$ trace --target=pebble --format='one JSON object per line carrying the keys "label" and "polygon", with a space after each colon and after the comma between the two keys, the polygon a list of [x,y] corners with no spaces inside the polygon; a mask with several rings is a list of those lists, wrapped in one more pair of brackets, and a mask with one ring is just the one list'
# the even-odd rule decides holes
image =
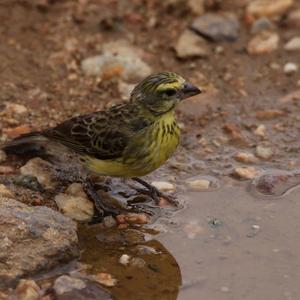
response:
{"label": "pebble", "polygon": [[60,295],[70,292],[75,289],[77,290],[84,289],[86,286],[85,282],[82,280],[78,278],[74,278],[67,275],[62,275],[56,279],[54,283],[53,288],[56,294]]}
{"label": "pebble", "polygon": [[0,163],[4,162],[7,158],[7,156],[5,152],[1,150],[0,151]]}
{"label": "pebble", "polygon": [[128,265],[130,260],[131,256],[127,255],[128,254],[124,254],[120,257],[119,262],[120,264],[124,265]]}
{"label": "pebble", "polygon": [[161,253],[162,252],[158,251],[154,248],[149,246],[143,245],[140,245],[136,246],[136,247],[138,254],[143,255],[157,255]]}
{"label": "pebble", "polygon": [[118,83],[118,90],[122,99],[124,100],[128,100],[130,97],[130,95],[135,86],[134,84],[130,84],[123,82],[125,81],[120,80]]}
{"label": "pebble", "polygon": [[207,57],[209,54],[210,49],[205,40],[205,39],[198,35],[194,32],[190,30],[186,29],[180,36],[174,48],[175,48],[176,54],[178,58],[183,58],[181,59],[196,57]]}
{"label": "pebble", "polygon": [[291,28],[299,28],[300,30],[300,8],[290,11],[286,18],[284,22],[285,25]]}
{"label": "pebble", "polygon": [[94,204],[89,200],[87,196],[84,192],[80,183],[72,183],[65,192],[60,194],[56,195],[54,199],[60,211],[65,215],[75,220],[80,221],[90,221],[94,214]]}
{"label": "pebble", "polygon": [[264,30],[269,30],[274,28],[274,24],[267,18],[265,17],[261,17],[263,18],[260,18],[254,22],[251,28],[251,34],[257,34]]}
{"label": "pebble", "polygon": [[103,219],[103,223],[106,228],[111,228],[116,226],[117,224],[116,220],[111,216],[107,216]]}
{"label": "pebble", "polygon": [[209,180],[205,179],[198,179],[194,180],[190,180],[186,182],[189,187],[195,190],[204,191],[202,190],[207,190],[209,189],[211,184]]}
{"label": "pebble", "polygon": [[224,14],[208,13],[197,18],[192,22],[191,29],[195,31],[206,39],[211,40],[215,42],[228,41],[232,42],[237,40],[240,26],[237,18],[234,14],[228,13]]}
{"label": "pebble", "polygon": [[279,34],[268,31],[263,31],[257,35],[250,40],[248,44],[247,49],[248,53],[252,55],[257,55],[262,54],[269,53],[277,49],[278,48],[279,40]]}
{"label": "pebble", "polygon": [[296,51],[300,50],[300,37],[298,36],[293,38],[285,44],[284,49],[288,51]]}
{"label": "pebble", "polygon": [[13,198],[14,196],[12,192],[3,184],[0,184],[0,196],[9,198]]}
{"label": "pebble", "polygon": [[5,104],[5,108],[4,112],[9,115],[14,114],[21,115],[27,113],[27,108],[23,105],[15,103],[8,102],[6,103]]}
{"label": "pebble", "polygon": [[36,177],[39,183],[46,188],[53,189],[56,187],[57,182],[54,181],[53,174],[51,173],[52,167],[51,163],[48,162],[40,158],[34,158],[30,160],[25,164],[25,165],[20,168],[20,173],[23,175],[27,175],[31,176]]}
{"label": "pebble", "polygon": [[268,109],[270,110],[265,110],[257,111],[256,114],[256,118],[260,120],[270,120],[284,115],[284,111],[277,109]]}
{"label": "pebble", "polygon": [[5,175],[14,173],[14,169],[10,166],[1,166],[0,164],[0,174],[4,174]]}
{"label": "pebble", "polygon": [[86,75],[93,76],[100,76],[104,79],[109,79],[116,76],[120,76],[123,80],[135,81],[140,80],[151,74],[152,70],[150,66],[142,60],[143,53],[141,53],[141,50],[131,45],[127,41],[121,40],[113,42],[107,43],[103,48],[102,54],[84,59],[81,63],[81,67],[83,71]]}
{"label": "pebble", "polygon": [[114,278],[111,274],[102,272],[95,275],[95,280],[101,284],[108,287],[112,287],[116,285],[117,283],[117,279]]}
{"label": "pebble", "polygon": [[145,267],[146,263],[144,259],[137,257],[133,257],[130,261],[130,265],[134,267],[141,268]]}
{"label": "pebble", "polygon": [[251,153],[245,152],[240,152],[236,153],[234,157],[236,161],[238,161],[244,163],[253,163],[257,162],[257,160],[255,156]]}
{"label": "pebble", "polygon": [[21,279],[18,284],[15,291],[17,299],[22,300],[37,300],[41,299],[41,293],[42,295],[40,288],[34,280],[26,279]]}
{"label": "pebble", "polygon": [[266,126],[262,124],[260,124],[260,126],[259,124],[255,130],[254,129],[254,134],[257,136],[259,136],[263,138],[266,136]]}
{"label": "pebble", "polygon": [[205,12],[205,4],[206,0],[188,0],[188,5],[191,10],[195,15],[199,15],[199,16],[204,14]]}
{"label": "pebble", "polygon": [[145,214],[130,213],[125,215],[120,215],[116,216],[116,220],[118,224],[122,224],[126,223],[131,224],[138,224],[142,225],[143,224],[147,224],[149,221],[149,216]]}
{"label": "pebble", "polygon": [[267,160],[271,158],[272,157],[274,153],[272,149],[268,147],[263,147],[265,146],[258,145],[256,148],[256,153],[257,157]]}
{"label": "pebble", "polygon": [[162,192],[173,191],[175,190],[175,186],[171,183],[163,181],[154,181],[150,184],[153,186],[158,189],[158,190]]}
{"label": "pebble", "polygon": [[238,167],[234,169],[233,175],[241,179],[245,179],[246,180],[255,178],[257,176],[258,172],[254,167]]}
{"label": "pebble", "polygon": [[14,138],[19,136],[20,135],[25,134],[30,132],[31,130],[29,126],[25,124],[26,125],[22,125],[12,128],[5,128],[2,130],[5,135],[10,138]]}
{"label": "pebble", "polygon": [[24,187],[30,189],[34,191],[44,192],[45,190],[36,177],[31,175],[21,175],[14,178],[14,182],[16,185]]}
{"label": "pebble", "polygon": [[252,1],[249,1],[249,3],[246,8],[245,13],[245,19],[250,23],[251,23],[256,19],[263,17],[275,17],[283,15],[293,4],[295,0],[256,0]]}
{"label": "pebble", "polygon": [[283,69],[285,74],[288,75],[290,75],[297,72],[298,71],[298,67],[297,64],[289,62],[290,63],[287,63],[285,64]]}

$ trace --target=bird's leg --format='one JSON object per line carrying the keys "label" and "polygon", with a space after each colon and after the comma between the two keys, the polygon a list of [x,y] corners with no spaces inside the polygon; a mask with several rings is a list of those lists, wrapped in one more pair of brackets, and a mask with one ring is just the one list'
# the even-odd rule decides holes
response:
{"label": "bird's leg", "polygon": [[177,201],[171,197],[167,195],[165,195],[157,189],[157,188],[143,180],[137,177],[134,177],[131,179],[137,182],[147,188],[151,197],[153,198],[157,205],[158,203],[159,205],[160,197],[161,197],[167,200],[172,204],[176,206],[178,205]]}
{"label": "bird's leg", "polygon": [[110,207],[106,204],[103,201],[97,192],[94,187],[94,185],[89,178],[85,178],[84,182],[83,180],[83,185],[84,189],[87,194],[93,201],[96,209],[100,218],[102,218],[106,215],[110,215],[115,216],[120,214],[121,212],[117,209]]}

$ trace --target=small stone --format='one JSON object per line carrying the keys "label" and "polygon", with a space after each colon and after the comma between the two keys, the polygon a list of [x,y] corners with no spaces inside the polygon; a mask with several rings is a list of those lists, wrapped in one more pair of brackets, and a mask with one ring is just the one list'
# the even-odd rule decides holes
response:
{"label": "small stone", "polygon": [[124,265],[128,265],[131,257],[129,255],[125,254],[124,254],[120,257],[119,262],[120,264]]}
{"label": "small stone", "polygon": [[204,14],[205,12],[205,4],[206,0],[188,0],[188,5],[191,10],[194,14],[199,16]]}
{"label": "small stone", "polygon": [[269,53],[278,49],[279,39],[279,34],[268,31],[262,31],[262,32],[251,39],[248,44],[247,49],[248,53],[252,55],[257,55],[262,54]]}
{"label": "small stone", "polygon": [[86,286],[85,282],[82,280],[77,278],[73,278],[64,274],[56,279],[54,283],[53,288],[56,294],[60,295],[70,292],[75,289],[78,290],[84,289]]}
{"label": "small stone", "polygon": [[112,287],[116,285],[117,283],[117,279],[113,278],[113,276],[111,274],[102,272],[95,275],[96,281],[103,285],[108,287]]}
{"label": "small stone", "polygon": [[270,110],[265,110],[257,111],[256,114],[256,118],[260,120],[270,120],[284,115],[284,112],[282,110],[276,109],[268,109]]}
{"label": "small stone", "polygon": [[282,98],[281,97],[280,102],[285,103],[295,101],[300,101],[300,89],[293,91],[288,94]]}
{"label": "small stone", "polygon": [[4,162],[7,158],[7,156],[5,152],[1,150],[0,151],[0,163]]}
{"label": "small stone", "polygon": [[256,148],[256,155],[260,158],[267,160],[271,158],[272,157],[274,153],[272,149],[270,148],[258,145]]}
{"label": "small stone", "polygon": [[269,65],[272,70],[277,70],[281,69],[281,66],[277,63],[275,62],[271,62],[270,65]]}
{"label": "small stone", "polygon": [[1,174],[5,175],[14,173],[14,169],[10,166],[1,166],[0,164],[0,174]]}
{"label": "small stone", "polygon": [[16,185],[24,187],[30,189],[34,191],[44,192],[45,190],[42,185],[38,182],[38,180],[35,176],[29,175],[21,175],[14,178],[14,182]]}
{"label": "small stone", "polygon": [[255,178],[257,176],[258,172],[254,167],[238,167],[234,169],[233,175],[238,178],[247,180]]}
{"label": "small stone", "polygon": [[144,268],[146,264],[145,260],[141,258],[135,257],[133,257],[130,261],[130,266],[140,268]]}
{"label": "small stone", "polygon": [[267,18],[266,17],[262,17],[254,22],[251,28],[251,34],[257,34],[264,30],[269,30],[274,28],[274,24]]}
{"label": "small stone", "polygon": [[300,30],[300,9],[294,9],[296,10],[291,10],[288,15],[284,22],[284,24],[291,28],[299,28]]}
{"label": "small stone", "polygon": [[14,138],[19,136],[23,134],[29,133],[31,130],[29,126],[27,125],[22,125],[12,128],[5,128],[2,130],[3,134],[4,134],[10,138]]}
{"label": "small stone", "polygon": [[285,44],[284,49],[288,51],[299,51],[300,49],[300,37],[295,37],[293,38]]}
{"label": "small stone", "polygon": [[139,255],[157,255],[161,253],[162,252],[158,251],[154,248],[149,246],[143,245],[138,245],[136,248]]}
{"label": "small stone", "polygon": [[103,219],[103,223],[106,228],[111,228],[116,226],[117,224],[116,220],[111,216],[107,216]]}
{"label": "small stone", "polygon": [[283,69],[285,74],[288,75],[292,75],[292,74],[297,72],[298,71],[298,67],[297,64],[289,62],[290,63],[287,63],[285,64]]}
{"label": "small stone", "polygon": [[5,185],[1,184],[0,185],[0,196],[9,198],[13,198],[14,196],[13,194]]}
{"label": "small stone", "polygon": [[[80,221],[90,221],[94,214],[94,206],[82,189],[78,192],[78,196],[70,193],[70,191],[74,191],[76,189],[73,187],[69,187],[65,193],[61,193],[55,196],[55,201],[60,211],[65,215],[75,220]],[[75,185],[78,189],[77,183],[74,183],[70,186]]]}
{"label": "small stone", "polygon": [[142,225],[143,224],[147,224],[149,222],[149,218],[148,215],[144,214],[130,213],[126,215],[124,215],[124,217],[125,223],[134,224],[138,224]]}
{"label": "small stone", "polygon": [[20,104],[7,102],[5,105],[5,112],[10,115],[12,114],[16,114],[19,115],[24,114],[28,111],[26,107],[25,106]]}
{"label": "small stone", "polygon": [[20,282],[19,282],[15,292],[18,300],[39,300],[41,296],[41,291],[39,287],[35,281],[33,280],[21,279]]}
{"label": "small stone", "polygon": [[126,100],[130,98],[130,95],[135,86],[134,84],[128,84],[121,80],[118,83],[118,89],[121,96],[123,100]]}
{"label": "small stone", "polygon": [[246,8],[245,17],[247,21],[251,23],[256,19],[263,17],[275,17],[283,15],[293,4],[295,0],[256,0],[252,1],[248,1],[250,2]]}
{"label": "small stone", "polygon": [[208,223],[210,227],[215,228],[217,228],[223,226],[223,221],[219,219],[215,218],[211,218],[213,219],[209,219]]}
{"label": "small stone", "polygon": [[96,56],[84,59],[81,64],[81,68],[86,75],[95,76],[100,76],[104,79],[109,79],[113,77],[118,76],[126,80],[136,81],[144,78],[152,73],[152,70],[149,65],[144,62],[141,58],[143,54],[141,50],[131,45],[126,41],[122,40],[118,40],[120,41],[111,42],[104,45],[103,50],[103,54]]}
{"label": "small stone", "polygon": [[227,41],[233,42],[238,38],[239,26],[239,22],[237,18],[234,14],[229,13],[223,14],[208,13],[195,19],[191,25],[191,29],[195,31],[203,37],[216,42]]}
{"label": "small stone", "polygon": [[20,173],[23,175],[29,175],[37,178],[38,182],[46,188],[53,189],[57,186],[57,182],[55,182],[54,177],[52,171],[52,167],[51,163],[48,162],[37,157],[30,160],[23,166],[20,169]]}
{"label": "small stone", "polygon": [[266,136],[266,126],[262,124],[261,124],[254,130],[254,134],[263,138]]}
{"label": "small stone", "polygon": [[175,190],[175,186],[171,183],[163,181],[154,181],[150,184],[152,185],[160,191],[162,192],[173,191]]}
{"label": "small stone", "polygon": [[200,36],[193,32],[193,31],[186,29],[180,36],[175,46],[176,54],[178,58],[182,58],[203,57],[207,57],[209,53],[210,50],[208,45],[206,41]]}
{"label": "small stone", "polygon": [[199,179],[197,180],[197,179],[195,180],[187,181],[187,185],[193,189],[201,191],[205,190],[209,190],[210,186],[210,184],[211,184],[209,180],[203,179]]}
{"label": "small stone", "polygon": [[257,160],[253,154],[252,153],[244,152],[240,152],[236,153],[234,157],[236,161],[238,161],[244,163],[253,163],[257,162]]}

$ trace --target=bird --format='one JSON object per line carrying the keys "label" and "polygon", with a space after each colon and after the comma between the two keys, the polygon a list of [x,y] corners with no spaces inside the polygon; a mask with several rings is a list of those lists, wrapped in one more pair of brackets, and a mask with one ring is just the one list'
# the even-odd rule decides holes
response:
{"label": "bird", "polygon": [[[22,135],[4,145],[3,149],[6,153],[21,154],[42,148],[49,141],[61,144],[76,154],[79,158],[81,165],[91,173],[107,176],[133,179],[148,189],[154,198],[161,196],[160,191],[150,184],[140,178],[158,168],[172,156],[178,146],[180,137],[180,129],[175,114],[175,108],[183,100],[201,93],[201,89],[186,80],[178,74],[169,71],[150,75],[135,86],[130,95],[129,101],[113,106],[108,109],[74,117],[59,124],[54,127]],[[90,180],[86,178],[84,183],[85,189],[94,202],[97,211],[100,216],[119,214],[119,212],[103,202]]]}

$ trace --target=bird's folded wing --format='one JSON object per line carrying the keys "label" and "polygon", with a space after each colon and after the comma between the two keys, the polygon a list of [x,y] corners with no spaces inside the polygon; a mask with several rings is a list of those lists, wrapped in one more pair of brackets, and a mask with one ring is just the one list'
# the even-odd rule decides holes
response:
{"label": "bird's folded wing", "polygon": [[73,118],[64,122],[56,127],[44,131],[43,134],[51,140],[57,141],[76,152],[82,155],[89,155],[101,159],[115,159],[122,156],[122,154],[128,143],[131,133],[129,128],[127,128],[126,123],[120,118],[117,120],[102,112],[98,112],[92,114]]}

